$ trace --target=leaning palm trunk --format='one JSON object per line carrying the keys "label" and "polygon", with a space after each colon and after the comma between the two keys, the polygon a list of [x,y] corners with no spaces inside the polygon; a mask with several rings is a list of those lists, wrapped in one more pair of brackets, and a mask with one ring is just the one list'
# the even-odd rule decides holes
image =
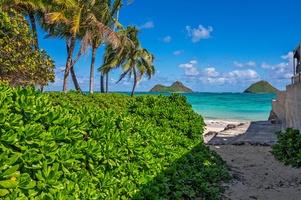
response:
{"label": "leaning palm trunk", "polygon": [[137,75],[135,67],[133,68],[134,78],[134,84],[132,90],[131,97],[135,96],[134,95],[134,93],[137,83]]}
{"label": "leaning palm trunk", "polygon": [[76,40],[76,36],[74,33],[71,38],[70,45],[66,45],[68,46],[68,51],[67,49],[68,55],[66,63],[66,66],[64,74],[63,91],[63,92],[67,92],[68,88],[69,74],[69,70],[71,69],[72,65],[72,56],[74,51]]}
{"label": "leaning palm trunk", "polygon": [[96,53],[97,48],[96,47],[92,47],[92,57],[90,71],[90,80],[89,91],[91,95],[93,93],[93,89],[94,75],[94,67],[95,63]]}
{"label": "leaning palm trunk", "polygon": [[74,69],[73,65],[70,70],[71,76],[76,90],[80,92],[81,95],[82,93],[82,91],[78,83]]}

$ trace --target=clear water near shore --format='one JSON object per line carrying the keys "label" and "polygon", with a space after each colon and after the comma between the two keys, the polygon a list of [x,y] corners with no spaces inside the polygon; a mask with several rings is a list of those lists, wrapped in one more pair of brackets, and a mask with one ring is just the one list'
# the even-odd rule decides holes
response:
{"label": "clear water near shore", "polygon": [[[194,111],[202,115],[204,119],[211,120],[223,120],[227,121],[231,120],[240,121],[253,121],[268,120],[269,115],[271,110],[271,99],[276,98],[276,94],[263,94],[241,93],[180,93],[187,97],[187,101],[191,104]],[[146,94],[152,94],[157,95],[159,94],[170,95],[170,93],[156,93],[140,92],[136,92],[135,95]]]}

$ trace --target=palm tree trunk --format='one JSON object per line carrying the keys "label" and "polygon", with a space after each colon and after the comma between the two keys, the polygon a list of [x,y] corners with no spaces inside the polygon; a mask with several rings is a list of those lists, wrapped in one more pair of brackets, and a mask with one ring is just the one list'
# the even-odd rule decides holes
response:
{"label": "palm tree trunk", "polygon": [[100,85],[101,93],[104,93],[104,74],[102,70],[101,72],[100,81]]}
{"label": "palm tree trunk", "polygon": [[94,67],[95,63],[96,53],[97,48],[96,47],[92,47],[92,57],[90,71],[90,80],[89,91],[91,95],[93,93],[93,89],[94,75]]}
{"label": "palm tree trunk", "polygon": [[40,89],[43,94],[44,90],[44,85],[41,85],[40,88]]}
{"label": "palm tree trunk", "polygon": [[106,75],[106,93],[109,93],[108,85],[109,81],[109,72],[107,72]]}
{"label": "palm tree trunk", "polygon": [[70,44],[69,45],[67,40],[67,51],[68,55],[67,59],[66,64],[64,75],[63,88],[63,92],[67,92],[68,88],[69,75],[69,71],[71,68],[72,62],[72,58],[75,46],[76,40],[76,35],[72,35],[70,42]]}
{"label": "palm tree trunk", "polygon": [[74,69],[74,67],[71,67],[70,71],[73,82],[76,89],[76,90],[80,92],[80,94],[83,94],[81,89],[78,83]]}
{"label": "palm tree trunk", "polygon": [[132,90],[131,97],[135,96],[134,95],[134,93],[137,83],[137,75],[135,67],[133,68],[134,78],[134,84]]}
{"label": "palm tree trunk", "polygon": [[30,21],[33,34],[34,41],[35,45],[34,43],[35,50],[39,50],[38,38],[36,24],[34,13],[34,12],[31,11],[28,13]]}

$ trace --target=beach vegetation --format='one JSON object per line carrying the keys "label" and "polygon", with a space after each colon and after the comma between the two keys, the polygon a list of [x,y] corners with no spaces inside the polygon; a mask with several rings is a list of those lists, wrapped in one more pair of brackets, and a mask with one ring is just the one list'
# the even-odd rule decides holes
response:
{"label": "beach vegetation", "polygon": [[276,144],[271,148],[273,148],[272,152],[276,159],[282,162],[287,165],[290,165],[294,167],[301,167],[301,135],[299,131],[299,130],[291,128],[287,128],[285,132],[280,131],[276,133],[278,140]]}
{"label": "beach vegetation", "polygon": [[137,96],[132,98],[122,94],[104,94],[100,93],[85,95],[81,95],[75,91],[66,93],[52,92],[42,93],[31,86],[13,88],[6,84],[0,83],[0,198],[5,199],[172,199],[219,199],[223,188],[220,183],[229,178],[226,164],[218,155],[203,144],[202,134],[205,126],[203,118],[192,110],[191,105],[187,103],[186,98],[177,94],[169,96]]}
{"label": "beach vegetation", "polygon": [[20,0],[3,0],[0,4],[1,7],[3,11],[8,11],[11,9],[20,14],[29,18],[30,25],[33,37],[34,43],[33,43],[35,50],[38,50],[39,48],[38,36],[37,29],[37,14],[41,15],[46,8],[46,4],[41,0],[28,0],[24,1]]}
{"label": "beach vegetation", "polygon": [[17,85],[26,86],[28,85],[33,86],[42,86],[48,85],[49,82],[54,82],[54,62],[46,52],[46,51],[42,49],[40,50],[36,48],[37,43],[32,36],[32,33],[27,22],[23,16],[11,9],[11,10],[4,12],[0,9],[0,76],[0,80],[8,83],[12,86],[19,86]]}

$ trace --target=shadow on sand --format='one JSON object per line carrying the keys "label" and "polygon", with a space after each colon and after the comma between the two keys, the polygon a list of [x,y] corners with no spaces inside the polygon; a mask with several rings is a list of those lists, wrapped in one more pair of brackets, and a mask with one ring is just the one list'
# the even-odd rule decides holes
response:
{"label": "shadow on sand", "polygon": [[254,122],[247,123],[243,123],[238,125],[233,128],[222,131],[215,133],[215,136],[210,139],[207,143],[209,145],[242,145],[248,143],[248,144],[257,145],[265,145],[269,146],[275,144],[277,141],[277,137],[275,133],[276,132],[281,130],[281,124],[272,124],[271,121],[252,121]]}

